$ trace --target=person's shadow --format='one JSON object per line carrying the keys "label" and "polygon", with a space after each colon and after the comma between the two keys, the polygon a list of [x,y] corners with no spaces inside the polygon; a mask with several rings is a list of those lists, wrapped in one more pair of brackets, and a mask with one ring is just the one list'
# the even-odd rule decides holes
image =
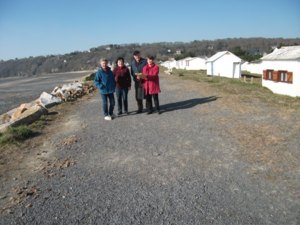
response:
{"label": "person's shadow", "polygon": [[171,103],[163,105],[160,106],[160,112],[163,113],[172,111],[177,110],[186,109],[191,108],[197,105],[206,103],[217,100],[218,97],[214,96],[210,96],[208,97],[202,98],[198,98],[186,100],[178,102]]}

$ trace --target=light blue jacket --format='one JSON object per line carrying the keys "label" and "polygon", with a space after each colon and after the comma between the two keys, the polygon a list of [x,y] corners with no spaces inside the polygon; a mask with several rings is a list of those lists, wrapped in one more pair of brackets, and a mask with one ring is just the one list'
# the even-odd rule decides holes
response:
{"label": "light blue jacket", "polygon": [[108,67],[106,71],[105,71],[101,68],[100,67],[96,73],[94,82],[95,84],[98,88],[101,94],[110,94],[115,92],[116,83],[115,82],[114,76],[110,68]]}

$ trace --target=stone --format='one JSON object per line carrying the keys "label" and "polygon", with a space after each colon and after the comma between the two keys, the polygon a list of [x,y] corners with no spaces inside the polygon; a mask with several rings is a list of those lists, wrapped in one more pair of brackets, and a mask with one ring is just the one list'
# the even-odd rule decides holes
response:
{"label": "stone", "polygon": [[40,118],[40,116],[44,115],[48,113],[48,111],[46,108],[36,104],[25,111],[23,112],[19,118],[11,123],[10,126],[15,127],[21,125],[26,125],[31,123],[35,121]]}
{"label": "stone", "polygon": [[6,123],[10,121],[11,117],[9,114],[5,113],[2,115],[1,116],[1,124],[2,124]]}
{"label": "stone", "polygon": [[62,99],[64,101],[72,101],[79,97],[81,97],[83,94],[83,86],[81,83],[77,82],[73,83],[67,84],[65,84],[61,87],[55,87],[51,94]]}
{"label": "stone", "polygon": [[52,95],[46,92],[43,92],[40,96],[38,100],[37,99],[38,104],[39,104],[44,107],[47,108],[51,108],[53,106],[62,102],[62,99]]}
{"label": "stone", "polygon": [[22,113],[26,111],[27,109],[26,104],[21,104],[13,114],[12,113],[11,120],[14,121],[21,117]]}

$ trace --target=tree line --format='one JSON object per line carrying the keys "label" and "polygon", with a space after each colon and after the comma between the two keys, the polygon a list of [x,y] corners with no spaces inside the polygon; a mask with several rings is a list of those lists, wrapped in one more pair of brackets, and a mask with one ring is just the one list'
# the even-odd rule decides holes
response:
{"label": "tree line", "polygon": [[250,61],[258,59],[265,53],[270,53],[276,47],[295,45],[300,45],[300,38],[287,39],[279,38],[227,38],[229,39],[205,40],[196,40],[189,42],[170,42],[148,43],[135,43],[119,45],[116,44],[104,45],[92,48],[87,51],[77,51],[62,55],[52,55],[32,57],[4,61],[0,60],[0,77],[23,76],[31,76],[49,73],[64,72],[96,69],[100,58],[105,57],[112,63],[119,57],[124,57],[125,61],[129,63],[132,59],[132,52],[139,49],[144,56],[150,54],[156,57],[156,61],[164,61],[170,58],[181,59],[189,56],[192,57],[198,56],[209,57],[219,51],[229,50],[246,61]]}

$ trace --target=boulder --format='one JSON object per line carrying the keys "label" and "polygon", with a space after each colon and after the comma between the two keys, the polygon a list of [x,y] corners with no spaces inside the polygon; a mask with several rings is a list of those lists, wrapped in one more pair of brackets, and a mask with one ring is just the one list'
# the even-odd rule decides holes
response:
{"label": "boulder", "polygon": [[95,89],[94,85],[86,83],[84,84],[83,85],[83,94],[87,94],[92,93]]}
{"label": "boulder", "polygon": [[37,103],[42,106],[46,108],[49,108],[53,106],[62,102],[62,99],[58,97],[52,95],[46,92],[43,92],[37,100]]}
{"label": "boulder", "polygon": [[[13,119],[12,118],[8,121],[6,123],[0,124],[0,133],[2,133],[6,131],[8,127],[17,127],[17,126],[30,124],[39,119],[39,117],[48,113],[48,111],[45,107],[36,104],[28,108],[19,115],[18,116],[17,118]],[[25,107],[23,106],[21,107],[20,107],[16,110],[13,111],[14,113],[18,111],[19,108],[25,109]],[[7,115],[9,116],[8,112]],[[1,115],[4,116],[5,114]]]}
{"label": "boulder", "polygon": [[2,133],[6,131],[9,126],[10,126],[12,122],[6,122],[8,123],[1,124],[0,127],[0,133]]}
{"label": "boulder", "polygon": [[10,126],[15,127],[21,125],[26,125],[32,123],[40,118],[40,116],[44,115],[48,113],[48,111],[45,107],[36,104],[36,105],[33,106],[29,108],[20,115],[17,120],[11,120],[11,122]]}
{"label": "boulder", "polygon": [[10,115],[6,113],[5,113],[1,115],[1,124],[3,124],[9,122],[11,118],[11,115]]}
{"label": "boulder", "polygon": [[51,94],[62,99],[64,101],[72,101],[79,97],[81,97],[83,94],[83,86],[82,84],[78,82],[73,82],[75,83],[65,84],[61,87],[55,87]]}
{"label": "boulder", "polygon": [[27,107],[25,103],[23,104],[21,104],[13,114],[12,113],[11,120],[13,120],[13,121],[18,119],[21,115],[22,113],[26,111],[28,106]]}

